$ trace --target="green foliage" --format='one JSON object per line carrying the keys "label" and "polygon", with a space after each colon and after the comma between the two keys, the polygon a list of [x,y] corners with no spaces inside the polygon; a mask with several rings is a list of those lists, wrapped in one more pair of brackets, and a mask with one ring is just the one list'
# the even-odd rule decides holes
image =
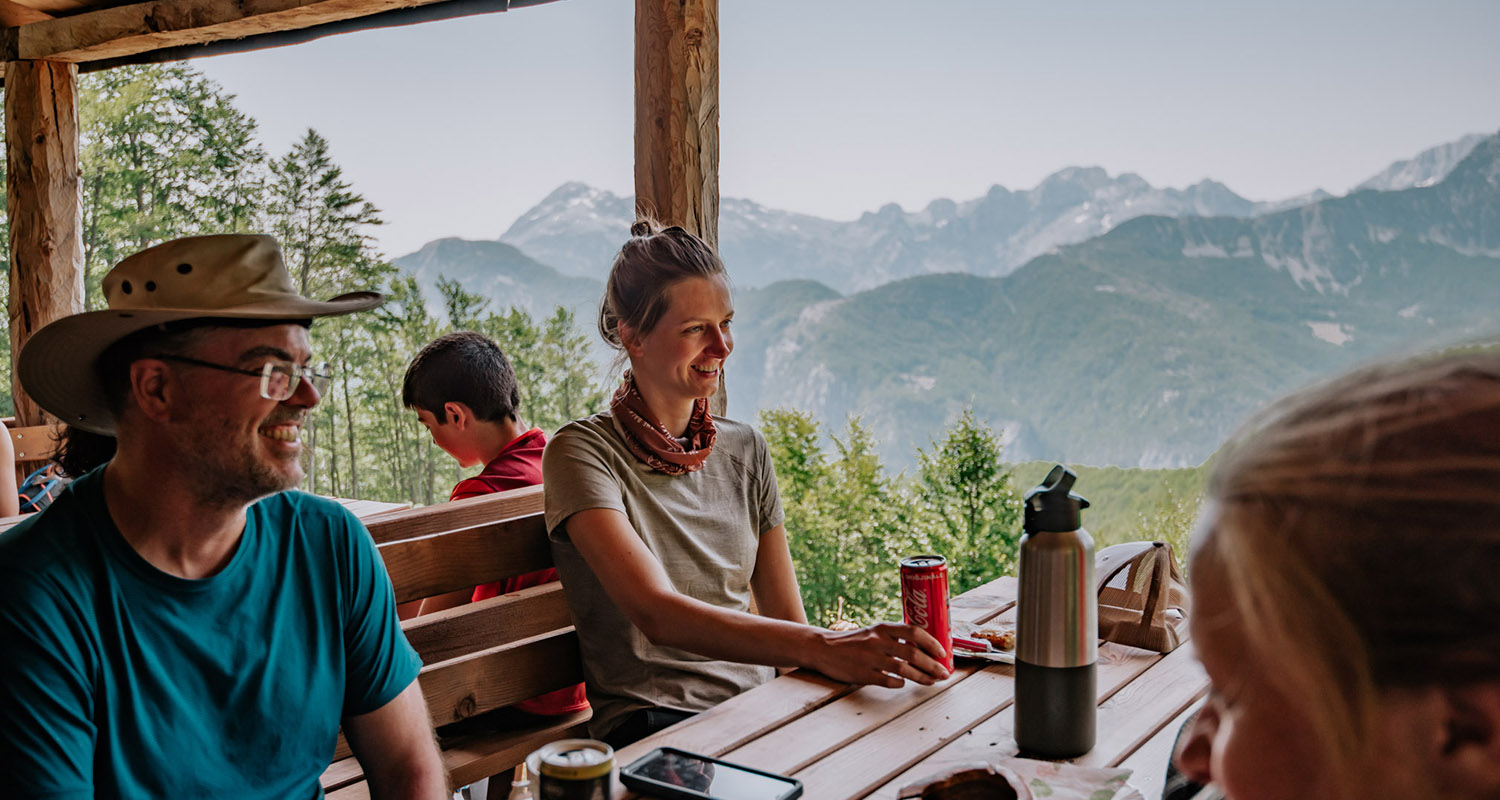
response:
{"label": "green foliage", "polygon": [[1154,508],[1138,515],[1137,526],[1124,541],[1166,541],[1171,547],[1174,555],[1180,564],[1186,567],[1189,544],[1202,504],[1200,495],[1184,496],[1168,485]]}
{"label": "green foliage", "polygon": [[123,67],[91,73],[79,79],[80,127],[80,170],[83,186],[83,226],[86,303],[89,308],[103,307],[97,280],[111,265],[133,252],[176,236],[249,230],[261,204],[263,151],[255,139],[255,121],[231,105],[233,97],[195,70],[183,64]]}
{"label": "green foliage", "polygon": [[554,430],[567,422],[590,414],[606,405],[606,391],[597,383],[590,355],[590,338],[580,330],[573,311],[558,305],[550,317],[543,321],[537,355],[543,366],[541,379],[532,384],[532,402],[527,411],[530,421],[549,430]]}
{"label": "green foliage", "polygon": [[868,430],[856,419],[849,420],[842,435],[833,438],[835,453],[832,457],[821,448],[819,424],[803,411],[770,409],[760,414],[759,423],[777,471],[790,547],[809,620],[826,625],[833,621],[839,598],[845,598],[845,618],[866,622],[899,617],[898,561],[913,548],[900,508],[905,499],[896,483],[886,476]]}
{"label": "green foliage", "polygon": [[[403,274],[374,249],[370,230],[381,222],[378,210],[345,178],[328,139],[310,129],[282,155],[269,159],[257,139],[256,122],[233,106],[233,97],[191,67],[176,64],[120,67],[80,77],[80,168],[83,185],[84,251],[89,308],[101,307],[100,276],[125,256],[165,240],[191,234],[267,230],[278,236],[297,289],[315,299],[357,289],[386,292],[389,302],[374,312],[319,320],[310,333],[316,358],[330,362],[334,381],[305,424],[306,489],[323,494],[429,503],[443,500],[464,471],[431,443],[428,433],[400,403],[401,380],[414,353],[437,335],[461,327],[482,331],[496,339],[516,364],[525,394],[523,415],[551,430],[568,419],[592,413],[603,406],[603,393],[594,383],[584,353],[587,340],[564,308],[538,324],[524,311],[491,312],[484,297],[464,293],[457,283],[440,285],[438,298],[447,320],[432,315],[414,276]],[[5,366],[3,403],[10,406],[8,336],[0,344],[0,362]],[[8,235],[8,220],[0,215],[0,235]],[[0,158],[0,191],[4,185],[4,160]]]}
{"label": "green foliage", "polygon": [[341,168],[333,162],[327,140],[310,128],[287,154],[271,163],[267,214],[269,226],[281,242],[295,284],[302,295],[321,298],[335,291],[348,291],[349,267],[374,257],[368,228],[382,223],[377,209],[343,179]]}
{"label": "green foliage", "polygon": [[[1091,533],[1097,549],[1129,541],[1165,541],[1170,544],[1179,563],[1185,566],[1189,543],[1201,505],[1201,495],[1210,463],[1199,467],[1155,470],[1149,469],[1068,465],[1079,476],[1074,490],[1090,501],[1090,507],[1083,512],[1084,527]],[[1054,463],[1037,461],[1015,465],[1015,474],[1023,487],[1028,488],[1041,482]]]}
{"label": "green foliage", "polygon": [[976,419],[972,409],[965,409],[947,430],[942,441],[933,443],[932,451],[919,450],[916,489],[922,511],[928,516],[932,549],[949,559],[951,590],[957,594],[1014,571],[1020,531],[1020,501],[1013,486],[1010,472],[1002,463],[999,435]]}
{"label": "green foliage", "polygon": [[826,625],[833,620],[839,597],[846,599],[845,617],[863,623],[899,617],[899,562],[904,556],[933,551],[949,559],[951,592],[961,592],[1013,570],[1019,508],[1008,470],[999,462],[999,437],[966,414],[960,416],[931,454],[923,454],[923,468],[916,479],[887,475],[870,428],[852,417],[841,434],[831,437],[833,453],[824,451],[818,423],[806,412],[783,409],[762,412],[758,421],[776,467],[792,553],[809,619]]}

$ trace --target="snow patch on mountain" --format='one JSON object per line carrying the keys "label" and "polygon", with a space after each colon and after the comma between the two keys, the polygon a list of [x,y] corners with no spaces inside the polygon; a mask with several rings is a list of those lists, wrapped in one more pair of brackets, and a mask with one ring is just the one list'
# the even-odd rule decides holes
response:
{"label": "snow patch on mountain", "polygon": [[1342,346],[1354,338],[1341,323],[1331,322],[1307,322],[1306,325],[1311,329],[1313,336],[1324,341],[1337,346]]}
{"label": "snow patch on mountain", "polygon": [[1355,186],[1352,191],[1370,190],[1390,191],[1431,186],[1441,181],[1482,141],[1487,138],[1488,134],[1470,134],[1458,140],[1427,149],[1412,158],[1395,162],[1381,172]]}

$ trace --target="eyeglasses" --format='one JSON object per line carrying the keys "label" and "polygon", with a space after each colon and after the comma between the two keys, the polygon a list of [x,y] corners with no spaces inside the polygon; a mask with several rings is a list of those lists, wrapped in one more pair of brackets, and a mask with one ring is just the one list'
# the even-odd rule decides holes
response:
{"label": "eyeglasses", "polygon": [[160,354],[153,357],[158,359],[260,378],[260,394],[263,398],[279,402],[291,398],[302,380],[308,380],[319,395],[325,394],[331,381],[328,363],[305,367],[292,362],[278,359],[268,360],[261,369],[252,370],[223,365],[178,355]]}

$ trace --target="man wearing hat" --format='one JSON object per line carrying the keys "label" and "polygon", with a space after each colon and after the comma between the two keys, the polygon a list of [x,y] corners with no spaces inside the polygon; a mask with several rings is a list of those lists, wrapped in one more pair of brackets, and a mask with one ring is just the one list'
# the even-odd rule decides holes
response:
{"label": "man wearing hat", "polygon": [[46,510],[0,536],[0,793],[8,797],[316,798],[341,725],[376,797],[441,798],[446,782],[416,677],[421,663],[399,629],[390,582],[370,536],[351,514],[332,501],[290,490],[302,480],[300,430],[329,380],[325,367],[309,366],[311,319],[370,309],[383,299],[363,291],[316,303],[296,294],[276,243],[270,236],[224,235],[173,240],[125,259],[102,282],[109,309],[70,316],[40,329],[21,352],[17,371],[29,396],[70,426],[117,437],[117,453],[108,464],[79,478]]}

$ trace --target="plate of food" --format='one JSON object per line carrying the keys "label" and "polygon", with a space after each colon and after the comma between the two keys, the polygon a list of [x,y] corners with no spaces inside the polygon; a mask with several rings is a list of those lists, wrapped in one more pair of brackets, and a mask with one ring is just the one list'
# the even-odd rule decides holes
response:
{"label": "plate of food", "polygon": [[968,623],[955,623],[952,632],[954,657],[976,659],[1008,664],[1015,664],[1015,626],[996,623],[989,623],[977,625]]}

